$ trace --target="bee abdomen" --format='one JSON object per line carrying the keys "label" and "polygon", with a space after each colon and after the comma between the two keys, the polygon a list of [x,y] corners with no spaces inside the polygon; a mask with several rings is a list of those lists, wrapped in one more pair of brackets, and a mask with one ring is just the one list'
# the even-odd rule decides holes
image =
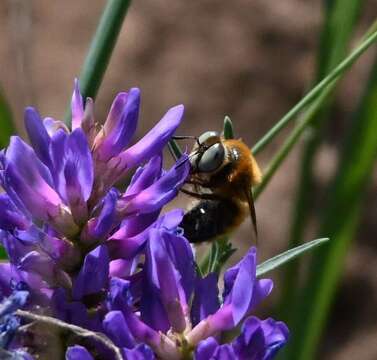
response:
{"label": "bee abdomen", "polygon": [[243,209],[231,200],[221,199],[223,200],[204,200],[200,202],[186,213],[180,225],[184,231],[184,236],[192,243],[198,243],[212,240],[213,239],[228,232],[239,224],[243,219]]}

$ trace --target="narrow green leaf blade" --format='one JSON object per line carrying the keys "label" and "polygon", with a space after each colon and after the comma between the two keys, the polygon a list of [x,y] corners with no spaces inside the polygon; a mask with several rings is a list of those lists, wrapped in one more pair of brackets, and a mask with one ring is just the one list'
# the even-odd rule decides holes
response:
{"label": "narrow green leaf blade", "polygon": [[15,133],[15,129],[13,123],[12,114],[9,106],[4,95],[0,89],[0,148],[2,148],[8,145],[10,136]]}
{"label": "narrow green leaf blade", "polygon": [[[130,4],[132,0],[108,0],[96,31],[93,38],[86,58],[79,78],[80,80],[80,90],[85,99],[87,97],[95,98],[101,84],[113,51],[125,17]],[[70,124],[71,120],[71,112],[69,106],[65,119],[67,124]]]}
{"label": "narrow green leaf blade", "polygon": [[309,242],[288,250],[258,265],[256,273],[257,277],[259,277],[291,261],[297,257],[302,255],[308,251],[313,249],[321,245],[329,240],[329,238],[321,238]]}
{"label": "narrow green leaf blade", "polygon": [[234,139],[234,130],[232,121],[229,116],[225,116],[224,121],[223,130],[224,138],[227,139]]}
{"label": "narrow green leaf blade", "polygon": [[256,143],[252,149],[253,154],[257,154],[276,137],[278,133],[287,126],[289,122],[293,120],[300,112],[320,95],[328,86],[332,84],[344,74],[355,62],[370,46],[376,42],[377,38],[377,30],[369,36],[347,57],[341,62],[322,80],[315,86],[285,115]]}
{"label": "narrow green leaf blade", "polygon": [[324,209],[321,227],[321,232],[329,235],[332,240],[326,249],[319,249],[314,255],[306,285],[299,295],[300,301],[295,309],[295,321],[291,328],[293,332],[300,335],[293,339],[287,358],[294,360],[315,358],[315,354],[337,287],[338,282],[341,276],[344,262],[347,251],[355,234],[360,217],[362,202],[376,162],[377,154],[377,58],[370,76],[369,85],[360,103],[358,111],[354,113],[352,125],[349,131],[349,136],[343,149],[340,163],[328,195],[328,207]]}

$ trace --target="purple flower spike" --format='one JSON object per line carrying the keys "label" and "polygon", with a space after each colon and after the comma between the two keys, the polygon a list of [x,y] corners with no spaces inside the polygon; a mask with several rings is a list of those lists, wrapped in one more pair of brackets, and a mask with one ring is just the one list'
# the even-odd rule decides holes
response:
{"label": "purple flower spike", "polygon": [[68,348],[66,352],[66,360],[94,360],[94,359],[87,349],[82,346],[78,345],[74,345],[76,346],[68,347]]}
{"label": "purple flower spike", "polygon": [[[171,108],[147,134],[133,145],[128,147],[136,130],[140,108],[140,89],[133,88],[116,96],[106,120],[95,119],[93,99],[83,99],[76,79],[71,103],[72,131],[63,122],[47,117],[42,120],[38,112],[30,107],[25,110],[25,123],[31,147],[18,137],[12,137],[8,148],[0,151],[0,242],[8,255],[9,263],[0,264],[0,357],[31,358],[25,351],[41,358],[45,356],[39,339],[52,339],[60,334],[48,326],[27,326],[27,333],[18,329],[21,320],[13,315],[14,310],[25,305],[29,311],[53,317],[106,337],[118,348],[117,355],[130,360],[173,360],[187,358],[199,360],[228,360],[237,359],[270,360],[287,341],[288,331],[285,324],[272,319],[262,320],[249,315],[272,290],[272,280],[256,278],[256,249],[252,248],[239,263],[225,272],[223,293],[219,295],[218,274],[199,274],[193,249],[180,227],[185,212],[181,208],[162,213],[163,209],[179,192],[191,170],[186,153],[165,172],[162,151],[181,122],[184,109],[182,105]],[[79,337],[67,333],[67,341],[59,342],[67,360],[89,360],[115,357],[106,346],[92,336]],[[128,171],[132,168],[137,168],[133,175]],[[130,183],[118,181],[131,178]]]}

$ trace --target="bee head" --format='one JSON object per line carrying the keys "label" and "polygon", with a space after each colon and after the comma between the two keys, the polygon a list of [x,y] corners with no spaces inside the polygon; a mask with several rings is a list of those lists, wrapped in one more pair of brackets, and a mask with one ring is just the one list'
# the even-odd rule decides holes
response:
{"label": "bee head", "polygon": [[224,161],[225,157],[225,148],[221,140],[219,133],[212,131],[207,131],[200,136],[197,140],[197,143],[190,157],[190,161],[193,172],[200,173],[210,173],[219,169],[222,165]]}

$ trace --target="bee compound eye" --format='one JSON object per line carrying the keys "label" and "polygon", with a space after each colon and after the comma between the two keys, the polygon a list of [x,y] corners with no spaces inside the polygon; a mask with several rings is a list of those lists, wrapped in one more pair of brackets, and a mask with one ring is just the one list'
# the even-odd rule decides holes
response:
{"label": "bee compound eye", "polygon": [[216,143],[210,147],[204,152],[199,161],[198,166],[198,170],[201,172],[211,172],[217,170],[222,164],[224,160],[225,152],[224,146],[220,143]]}
{"label": "bee compound eye", "polygon": [[219,133],[214,131],[208,131],[199,136],[198,140],[199,144],[203,144],[211,138],[217,138],[219,137]]}
{"label": "bee compound eye", "polygon": [[193,153],[193,154],[189,156],[189,159],[192,169],[196,170],[197,168],[198,163],[199,159],[199,154],[197,153]]}

